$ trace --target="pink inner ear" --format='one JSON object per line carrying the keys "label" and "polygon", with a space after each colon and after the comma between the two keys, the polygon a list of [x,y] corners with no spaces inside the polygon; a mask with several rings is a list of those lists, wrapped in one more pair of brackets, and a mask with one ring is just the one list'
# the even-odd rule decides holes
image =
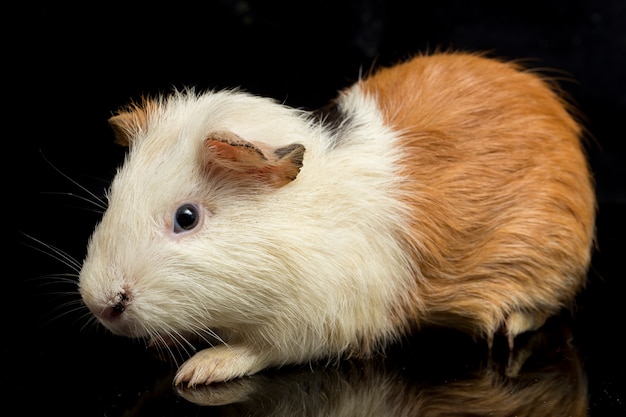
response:
{"label": "pink inner ear", "polygon": [[291,145],[284,148],[274,149],[265,144],[256,144],[249,142],[230,132],[221,132],[210,135],[205,142],[208,163],[216,164],[231,171],[245,175],[252,179],[260,181],[276,187],[281,186],[295,179],[302,165],[302,158],[305,148],[301,145]]}
{"label": "pink inner ear", "polygon": [[251,143],[247,142],[228,143],[224,141],[211,139],[207,139],[206,144],[211,155],[211,159],[223,166],[238,171],[245,171],[252,168],[263,168],[270,164],[261,150]]}

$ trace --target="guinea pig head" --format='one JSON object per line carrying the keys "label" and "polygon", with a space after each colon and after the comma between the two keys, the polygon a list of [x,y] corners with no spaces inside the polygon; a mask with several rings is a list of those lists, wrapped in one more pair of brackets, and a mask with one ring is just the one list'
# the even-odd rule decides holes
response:
{"label": "guinea pig head", "polygon": [[118,143],[129,146],[128,156],[113,180],[108,195],[109,206],[90,239],[87,255],[80,274],[79,289],[85,305],[106,328],[119,335],[164,340],[186,338],[190,335],[220,337],[219,329],[234,329],[267,319],[268,305],[283,296],[280,289],[263,278],[269,274],[274,274],[280,263],[272,252],[276,249],[271,234],[259,233],[260,215],[273,193],[279,192],[297,177],[302,166],[305,147],[299,144],[276,146],[243,138],[230,129],[206,129],[207,124],[186,122],[163,108],[164,104],[148,101],[110,119]]}

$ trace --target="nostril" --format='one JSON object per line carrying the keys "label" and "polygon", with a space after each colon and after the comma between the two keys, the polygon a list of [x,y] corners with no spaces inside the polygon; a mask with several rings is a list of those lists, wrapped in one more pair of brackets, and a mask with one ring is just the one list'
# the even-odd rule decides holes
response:
{"label": "nostril", "polygon": [[123,292],[118,293],[113,301],[115,303],[105,308],[104,315],[109,319],[114,319],[122,315],[122,314],[126,309],[129,299],[128,295]]}
{"label": "nostril", "polygon": [[113,313],[118,314],[119,314],[125,311],[125,304],[122,302],[120,302],[111,307]]}

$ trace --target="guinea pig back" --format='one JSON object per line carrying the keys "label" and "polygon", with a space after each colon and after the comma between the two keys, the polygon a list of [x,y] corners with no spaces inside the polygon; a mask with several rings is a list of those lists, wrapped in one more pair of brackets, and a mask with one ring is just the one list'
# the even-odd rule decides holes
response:
{"label": "guinea pig back", "polygon": [[174,382],[194,385],[226,380],[274,366],[351,355],[367,356],[425,323],[450,327],[490,340],[496,332],[504,331],[512,345],[515,335],[541,327],[546,318],[569,306],[584,285],[594,238],[595,200],[592,180],[581,141],[582,131],[567,103],[549,81],[516,65],[474,54],[451,52],[420,56],[375,72],[344,90],[319,116],[237,90],[197,93],[190,89],[132,104],[110,119],[117,141],[130,149],[110,187],[108,208],[91,237],[78,283],[84,303],[103,325],[116,334],[147,339],[164,352],[189,351],[194,340],[203,340],[213,345],[192,355],[179,369]]}

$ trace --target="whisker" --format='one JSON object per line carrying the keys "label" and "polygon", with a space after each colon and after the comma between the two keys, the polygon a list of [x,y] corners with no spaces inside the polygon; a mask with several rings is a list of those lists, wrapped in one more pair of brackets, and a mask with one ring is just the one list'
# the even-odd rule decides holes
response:
{"label": "whisker", "polygon": [[62,274],[61,272],[57,274],[50,274],[27,278],[30,281],[36,281],[39,285],[37,286],[41,287],[64,284],[69,285],[67,284],[77,285],[78,275],[74,273],[68,273]]}
{"label": "whisker", "polygon": [[24,283],[29,283],[32,293],[39,300],[44,300],[37,304],[46,307],[41,309],[38,319],[38,326],[44,328],[61,321],[72,326],[77,325],[82,328],[86,319],[90,314],[87,308],[83,303],[78,290],[78,279],[81,265],[71,254],[22,231],[21,234],[32,242],[22,241],[20,243],[37,253],[40,253],[58,262],[71,271],[69,272],[52,273],[43,275],[26,277]]}
{"label": "whisker", "polygon": [[63,297],[66,298],[71,297],[70,299],[62,302],[58,301],[44,314],[40,318],[39,327],[44,328],[65,319],[71,319],[68,325],[73,326],[77,325],[85,320],[89,313],[86,307],[77,295],[78,291],[60,291],[58,292],[49,292],[45,294],[39,294],[40,297],[45,295],[48,300],[52,296],[57,296],[59,299]]}
{"label": "whisker", "polygon": [[195,323],[190,324],[191,331],[202,341],[210,346],[214,346],[216,341],[226,346],[229,344],[220,336],[216,332],[211,329],[206,327],[203,323],[196,319]]}
{"label": "whisker", "polygon": [[93,329],[97,331],[104,330],[104,327],[100,325],[100,323],[94,315],[86,308],[85,311],[80,317],[81,320],[85,320],[85,323],[80,327],[81,331],[85,332],[89,330],[89,329]]}
{"label": "whisker", "polygon": [[165,338],[166,335],[170,340],[174,342],[175,348],[180,356],[180,351],[178,348],[178,342],[175,337],[170,334],[166,332],[165,336],[153,329],[149,329],[149,333],[152,335],[151,339],[151,343],[157,350],[160,356],[164,357],[169,356],[177,367],[180,366],[177,354],[172,350],[172,347]]}
{"label": "whisker", "polygon": [[84,199],[92,204],[94,204],[98,208],[104,211],[107,207],[106,201],[73,179],[58,168],[48,160],[41,150],[40,151],[41,156],[49,165],[49,166],[66,179],[86,193],[95,200]]}
{"label": "whisker", "polygon": [[102,206],[100,201],[96,202],[92,201],[90,198],[83,196],[70,192],[65,192],[47,191],[45,192],[41,192],[41,194],[54,195],[60,195],[75,198],[79,200],[84,201],[91,204],[96,206],[96,208],[80,208],[97,214],[103,214],[106,210],[107,206]]}
{"label": "whisker", "polygon": [[64,311],[59,314],[57,314],[49,320],[47,324],[51,323],[60,319],[67,316],[72,315],[75,313],[83,311],[84,307],[80,301],[81,300],[73,300],[60,304],[51,310],[51,313],[55,313],[63,309]]}
{"label": "whisker", "polygon": [[[176,345],[180,347],[185,355],[190,356],[197,350],[193,343],[192,343],[177,330],[169,328],[168,330],[168,334],[173,335],[173,340],[175,341]],[[181,350],[178,350],[179,354],[181,353]]]}
{"label": "whisker", "polygon": [[21,243],[26,246],[34,250],[44,254],[60,262],[64,265],[68,267],[73,271],[77,273],[80,272],[81,267],[81,263],[79,262],[72,256],[66,252],[50,244],[48,244],[26,233],[22,232],[22,236],[23,235],[28,238],[40,245],[41,247],[28,244],[29,243],[21,242]]}

